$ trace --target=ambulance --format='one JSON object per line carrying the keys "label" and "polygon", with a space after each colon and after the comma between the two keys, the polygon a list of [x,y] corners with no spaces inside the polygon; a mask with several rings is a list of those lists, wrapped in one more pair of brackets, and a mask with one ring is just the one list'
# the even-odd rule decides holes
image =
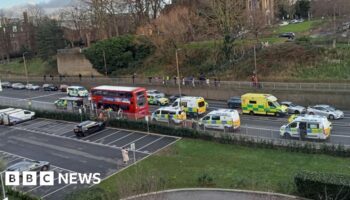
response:
{"label": "ambulance", "polygon": [[311,139],[315,139],[326,140],[330,136],[332,128],[332,124],[327,118],[323,116],[313,115],[301,115],[297,117],[292,121],[292,122],[286,125],[283,125],[280,129],[280,135],[284,138],[288,139],[292,138]]}
{"label": "ambulance", "polygon": [[156,110],[156,111],[152,113],[151,118],[152,121],[163,122],[179,124],[183,121],[186,120],[186,113],[179,108],[169,107],[163,107]]}
{"label": "ambulance", "polygon": [[240,119],[239,114],[237,110],[229,109],[217,109],[219,110],[212,111],[205,116],[199,120],[199,126],[203,129],[207,128],[214,129],[224,130],[228,131],[232,131],[238,129],[240,126]]}
{"label": "ambulance", "polygon": [[172,107],[179,107],[184,111],[185,111],[187,115],[196,117],[197,116],[205,113],[207,109],[208,105],[208,103],[203,99],[205,98],[199,97],[198,97],[187,96],[183,97],[176,99],[172,105]]}
{"label": "ambulance", "polygon": [[243,114],[248,114],[252,115],[257,114],[266,115],[283,116],[287,114],[288,108],[285,106],[279,104],[276,97],[272,95],[268,94],[247,93],[247,94],[242,95],[241,99],[242,101],[242,110]]}

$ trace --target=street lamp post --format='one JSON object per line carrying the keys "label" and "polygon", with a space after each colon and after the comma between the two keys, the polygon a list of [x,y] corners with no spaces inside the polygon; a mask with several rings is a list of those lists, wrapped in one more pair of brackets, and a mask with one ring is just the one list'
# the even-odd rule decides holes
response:
{"label": "street lamp post", "polygon": [[27,85],[29,83],[28,78],[28,72],[27,68],[25,55],[29,52],[25,52],[22,54],[24,65],[25,72],[26,80]]}
{"label": "street lamp post", "polygon": [[178,82],[178,87],[180,100],[179,102],[180,108],[181,106],[181,96],[182,98],[181,89],[181,82],[179,68],[179,62],[178,55],[178,51],[182,50],[180,49],[176,49],[176,53],[175,51],[176,57],[177,72]]}
{"label": "street lamp post", "polygon": [[105,50],[103,50],[104,66],[105,70],[105,75],[107,78],[108,74],[107,70],[106,59]]}
{"label": "street lamp post", "polygon": [[3,173],[1,173],[0,176],[1,185],[2,189],[3,196],[3,200],[8,200],[8,198],[6,196],[5,185],[4,187],[3,176],[2,177]]}

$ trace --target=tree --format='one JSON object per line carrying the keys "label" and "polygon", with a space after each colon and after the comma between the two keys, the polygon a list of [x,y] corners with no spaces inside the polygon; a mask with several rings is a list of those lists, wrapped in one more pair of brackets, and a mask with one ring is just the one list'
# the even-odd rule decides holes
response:
{"label": "tree", "polygon": [[45,12],[41,6],[37,5],[28,5],[27,9],[28,15],[28,16],[32,18],[32,20],[31,20],[34,25],[40,25],[40,24],[44,18],[45,16]]}
{"label": "tree", "polygon": [[297,18],[307,18],[309,17],[310,5],[310,1],[308,0],[298,0],[295,5],[295,15],[299,17]]}
{"label": "tree", "polygon": [[250,10],[249,10],[247,14],[248,14],[248,19],[247,26],[251,34],[253,34],[254,38],[258,44],[259,42],[259,36],[266,27],[267,25],[267,20],[266,16],[262,10],[258,8],[254,8]]}
{"label": "tree", "polygon": [[58,24],[56,20],[52,20],[48,18],[44,18],[41,24],[39,25],[37,29],[37,35],[36,39],[38,48],[38,55],[44,60],[48,60],[52,58],[52,56],[56,56],[57,50],[62,48],[66,45],[64,45],[63,33],[62,29],[58,26]]}

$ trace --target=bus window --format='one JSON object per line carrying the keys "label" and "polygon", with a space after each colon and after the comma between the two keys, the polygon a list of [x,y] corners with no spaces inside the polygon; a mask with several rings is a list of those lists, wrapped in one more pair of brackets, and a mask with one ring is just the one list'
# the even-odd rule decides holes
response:
{"label": "bus window", "polygon": [[198,103],[198,107],[204,107],[205,106],[205,102],[203,101],[199,102]]}
{"label": "bus window", "polygon": [[138,92],[137,94],[136,92],[137,104],[137,105],[141,107],[145,105],[146,105],[147,101],[145,97],[145,96],[144,92]]}

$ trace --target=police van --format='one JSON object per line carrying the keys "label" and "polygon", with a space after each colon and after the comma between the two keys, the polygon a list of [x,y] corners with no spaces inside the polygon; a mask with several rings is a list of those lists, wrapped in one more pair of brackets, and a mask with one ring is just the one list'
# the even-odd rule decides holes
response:
{"label": "police van", "polygon": [[186,120],[186,113],[179,108],[169,107],[163,107],[156,110],[156,111],[152,113],[151,118],[152,121],[165,122],[179,124],[183,121]]}
{"label": "police van", "polygon": [[327,118],[323,116],[313,115],[301,115],[297,117],[292,121],[292,122],[286,125],[283,125],[280,129],[280,135],[284,138],[288,139],[292,138],[309,139],[317,139],[326,140],[330,136],[332,128],[332,124]]}
{"label": "police van", "polygon": [[30,111],[26,110],[9,108],[8,111],[7,111],[0,113],[0,120],[1,124],[8,125],[14,125],[18,123],[33,119],[35,115],[35,112]]}
{"label": "police van", "polygon": [[214,129],[218,129],[222,130],[231,131],[238,129],[240,126],[240,119],[239,114],[237,110],[229,109],[217,109],[219,110],[212,111],[205,116],[199,120],[199,126],[203,129],[207,128]]}
{"label": "police van", "polygon": [[175,101],[172,105],[172,107],[179,107],[184,111],[185,111],[187,115],[193,116],[197,116],[205,113],[207,109],[208,105],[206,101],[201,97],[196,97],[187,96],[176,99]]}
{"label": "police van", "polygon": [[67,87],[67,92],[68,96],[77,97],[87,97],[89,94],[88,90],[85,88],[81,86],[69,86],[71,87]]}

